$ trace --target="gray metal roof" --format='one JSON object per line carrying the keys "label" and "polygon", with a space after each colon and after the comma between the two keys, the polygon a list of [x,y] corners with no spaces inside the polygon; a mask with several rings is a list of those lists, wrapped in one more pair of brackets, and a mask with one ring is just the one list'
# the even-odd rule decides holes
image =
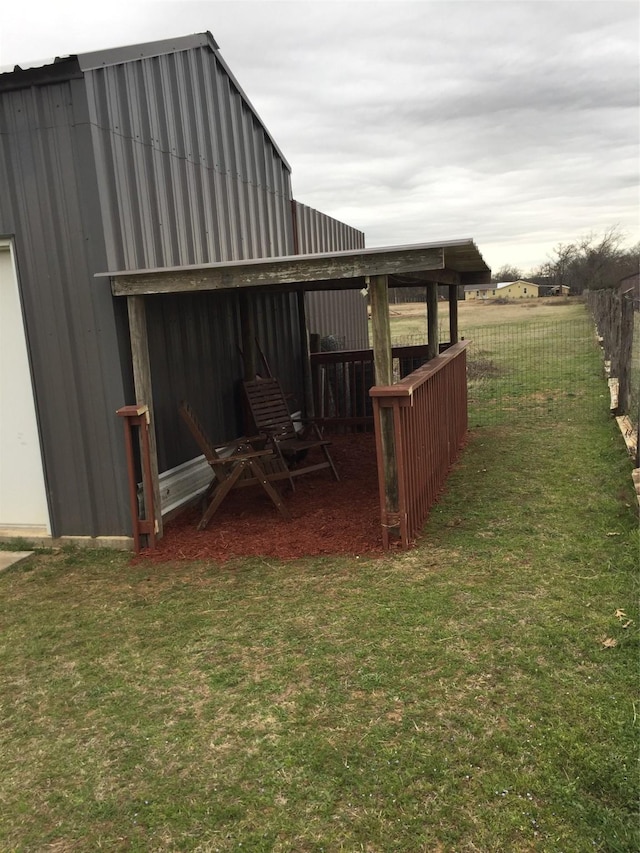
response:
{"label": "gray metal roof", "polygon": [[170,54],[202,47],[207,47],[213,52],[243,99],[262,127],[288,170],[291,171],[291,167],[248,97],[220,53],[219,47],[210,31],[185,36],[145,43],[116,47],[46,60],[32,61],[9,68],[0,68],[0,90],[9,90],[56,81],[81,77],[85,72]]}
{"label": "gray metal roof", "polygon": [[14,66],[0,66],[0,74],[17,73],[28,70],[66,63],[77,60],[82,71],[91,70],[96,68],[164,55],[196,47],[209,46],[213,51],[220,48],[209,31],[202,33],[138,44],[104,49],[100,50],[51,58],[45,58],[26,61]]}
{"label": "gray metal roof", "polygon": [[470,278],[486,281],[491,272],[472,238],[448,241],[400,246],[388,246],[241,261],[129,271],[104,272],[98,275],[111,277],[113,295],[125,295],[230,289],[250,287],[288,286],[292,289],[314,290],[335,287],[349,288],[361,286],[363,278],[373,275],[400,275],[404,278],[414,276],[417,284],[421,281],[420,274],[431,270],[461,276],[449,282],[443,274],[442,283],[459,284]]}
{"label": "gray metal roof", "polygon": [[94,70],[103,67],[131,62],[146,58],[156,57],[200,47],[207,47],[213,52],[245,102],[264,129],[272,144],[288,169],[292,171],[290,165],[286,159],[242,87],[220,53],[220,48],[210,31],[152,42],[113,48],[97,51],[78,54],[77,58],[82,71]]}
{"label": "gray metal roof", "polygon": [[77,55],[80,66],[83,71],[111,65],[124,63],[191,49],[195,47],[209,47],[213,50],[219,50],[219,46],[209,31],[206,32],[152,42],[130,45],[83,53]]}
{"label": "gray metal roof", "polygon": [[481,284],[477,284],[465,285],[464,290],[466,292],[475,291],[479,291],[495,289],[495,284],[491,283],[485,283]]}

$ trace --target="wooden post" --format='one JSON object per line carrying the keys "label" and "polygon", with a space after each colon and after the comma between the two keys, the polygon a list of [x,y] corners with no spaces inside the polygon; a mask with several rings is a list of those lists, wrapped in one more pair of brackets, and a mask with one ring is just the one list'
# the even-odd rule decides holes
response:
{"label": "wooden post", "polygon": [[153,488],[156,528],[157,535],[161,537],[163,533],[156,438],[150,363],[148,341],[145,300],[143,296],[127,296],[127,302],[134,381],[134,387],[137,404],[145,404],[148,408],[149,432],[149,455]]}
{"label": "wooden post", "polygon": [[634,322],[634,301],[619,294],[617,299],[618,307],[618,319],[620,340],[618,356],[619,362],[618,376],[620,384],[619,397],[619,404],[622,412],[628,413],[630,407],[632,387],[631,374],[633,362]]}
{"label": "wooden post", "polygon": [[[154,549],[156,544],[156,519],[154,494],[149,451],[149,434],[148,407],[144,404],[120,407],[115,413],[123,418],[128,472],[131,515],[133,528],[134,548],[137,554],[141,549],[141,535],[146,535],[149,549]],[[141,462],[144,503],[144,518],[140,518],[138,503],[137,481],[132,432],[136,426],[138,430],[138,438],[141,449]]]}
{"label": "wooden post", "polygon": [[[376,385],[387,386],[393,384],[393,368],[388,293],[388,279],[386,275],[370,277],[369,292],[370,300],[375,381]],[[393,409],[380,406],[379,410],[385,498],[385,507],[388,517],[393,516],[397,517],[399,509],[398,496],[398,478],[394,434]]]}
{"label": "wooden post", "polygon": [[240,292],[240,309],[241,331],[244,377],[245,381],[253,381],[256,377],[257,351],[256,340],[255,319],[250,292]]}
{"label": "wooden post", "polygon": [[458,285],[453,285],[449,287],[449,340],[451,344],[458,343],[459,339],[458,316]]}
{"label": "wooden post", "polygon": [[427,324],[427,360],[435,358],[439,353],[438,307],[438,284],[435,282],[430,282],[426,284]]}
{"label": "wooden post", "polygon": [[369,291],[371,311],[371,319],[375,380],[376,385],[393,385],[393,372],[388,293],[388,280],[386,275],[379,275],[370,277]]}
{"label": "wooden post", "polygon": [[314,407],[313,386],[310,353],[310,346],[305,303],[305,292],[300,290],[296,292],[302,364],[302,373],[305,413],[308,418],[312,418],[315,416]]}

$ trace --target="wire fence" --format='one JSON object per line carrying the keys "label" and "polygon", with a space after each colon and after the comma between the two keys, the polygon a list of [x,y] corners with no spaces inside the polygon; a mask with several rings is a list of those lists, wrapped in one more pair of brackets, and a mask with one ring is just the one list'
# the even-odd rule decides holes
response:
{"label": "wire fence", "polygon": [[547,321],[492,326],[471,330],[468,337],[472,340],[468,352],[468,379],[470,427],[504,425],[521,420],[534,421],[550,427],[572,409],[567,404],[577,398],[595,410],[608,408],[608,393],[592,321],[587,315],[568,321]]}
{"label": "wire fence", "polygon": [[640,466],[637,444],[638,429],[640,420],[640,305],[638,299],[633,297],[633,292],[621,293],[616,290],[609,289],[589,292],[587,299],[603,352],[606,372],[611,389],[612,407],[618,415],[624,418],[626,431],[636,435],[636,465]]}
{"label": "wire fence", "polygon": [[[550,426],[568,410],[566,403],[578,397],[594,410],[609,410],[609,398],[603,363],[592,318],[586,310],[582,316],[557,320],[544,319],[465,328],[464,336],[470,343],[467,353],[467,367],[469,410],[469,424],[470,428],[507,426],[523,419]],[[404,337],[394,343],[412,344],[425,343],[420,335]]]}

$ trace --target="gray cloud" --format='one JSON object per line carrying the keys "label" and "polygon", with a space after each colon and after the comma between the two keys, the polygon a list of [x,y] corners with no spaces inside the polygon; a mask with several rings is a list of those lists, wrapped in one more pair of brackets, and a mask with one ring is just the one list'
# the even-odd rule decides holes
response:
{"label": "gray cloud", "polygon": [[514,263],[527,268],[542,262],[555,244],[617,224],[628,231],[630,243],[638,239],[638,180],[639,8],[634,2],[516,2],[455,1],[439,2],[322,2],[313,0],[246,2],[190,2],[119,0],[97,7],[66,0],[54,5],[27,0],[4,11],[0,42],[0,64],[173,36],[210,29],[221,46],[222,53],[292,166],[294,193],[298,199],[366,230],[368,245],[474,236],[490,264]]}

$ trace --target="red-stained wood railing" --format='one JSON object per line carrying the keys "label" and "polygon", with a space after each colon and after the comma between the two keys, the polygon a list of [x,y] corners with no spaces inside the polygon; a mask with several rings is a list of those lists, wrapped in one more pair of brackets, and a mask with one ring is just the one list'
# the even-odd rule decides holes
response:
{"label": "red-stained wood railing", "polygon": [[[392,538],[398,538],[402,548],[406,549],[422,527],[445,482],[449,471],[463,444],[467,430],[466,348],[469,342],[465,341],[451,346],[444,352],[393,385],[371,387],[370,394],[373,402],[377,452],[383,546],[388,550]],[[384,451],[381,430],[381,409],[392,410],[393,447]],[[385,453],[395,453],[395,464],[388,464]],[[395,478],[397,482],[389,482],[389,478]]]}
{"label": "red-stained wood railing", "polygon": [[[311,353],[311,362],[315,416],[315,421],[329,430],[357,426],[373,429],[373,407],[369,392],[374,383],[373,350],[346,350]],[[394,346],[392,350],[394,373],[398,378],[405,377],[428,359],[428,345],[424,345]],[[451,344],[441,344],[442,352]]]}

